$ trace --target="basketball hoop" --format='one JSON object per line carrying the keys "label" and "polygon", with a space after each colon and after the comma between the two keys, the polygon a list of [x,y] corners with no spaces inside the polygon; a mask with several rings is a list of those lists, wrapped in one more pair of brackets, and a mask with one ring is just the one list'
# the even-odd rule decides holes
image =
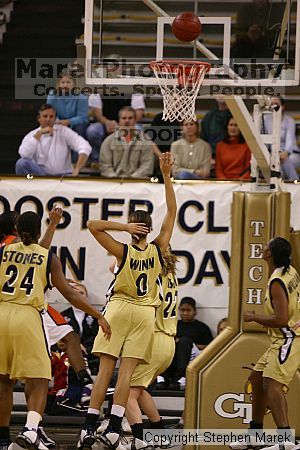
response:
{"label": "basketball hoop", "polygon": [[185,120],[190,121],[196,120],[195,107],[195,102],[200,88],[203,82],[205,75],[210,69],[210,64],[206,62],[179,60],[162,60],[160,61],[151,61],[150,65],[158,81],[163,99],[164,110],[163,111],[163,120],[175,121],[176,120],[181,121]]}

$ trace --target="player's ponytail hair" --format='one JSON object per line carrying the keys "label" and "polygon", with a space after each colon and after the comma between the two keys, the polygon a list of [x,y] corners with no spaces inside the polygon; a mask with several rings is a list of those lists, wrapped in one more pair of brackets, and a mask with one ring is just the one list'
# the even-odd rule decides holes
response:
{"label": "player's ponytail hair", "polygon": [[291,244],[285,239],[281,237],[277,237],[273,239],[272,239],[269,244],[269,249],[271,252],[274,264],[277,267],[283,267],[282,275],[284,275],[287,271],[290,265],[291,261],[291,255],[292,251]]}
{"label": "player's ponytail hair", "polygon": [[15,211],[8,211],[0,215],[0,243],[4,240],[6,236],[16,234],[16,224],[19,217],[19,213]]}
{"label": "player's ponytail hair", "polygon": [[22,242],[27,246],[33,243],[37,243],[40,236],[41,228],[41,221],[39,217],[36,213],[29,211],[31,212],[26,212],[21,215],[18,220],[17,225],[17,229]]}
{"label": "player's ponytail hair", "polygon": [[[149,229],[149,233],[152,229],[152,220],[150,215],[147,211],[141,210],[136,210],[129,214],[128,223],[144,223]],[[145,234],[140,234],[136,233],[139,238],[140,239],[145,238]]]}
{"label": "player's ponytail hair", "polygon": [[176,271],[176,264],[178,261],[178,260],[177,256],[173,253],[172,252],[171,247],[169,246],[162,256],[163,258],[163,264],[162,273],[165,277],[166,276],[170,273],[172,273],[175,277]]}

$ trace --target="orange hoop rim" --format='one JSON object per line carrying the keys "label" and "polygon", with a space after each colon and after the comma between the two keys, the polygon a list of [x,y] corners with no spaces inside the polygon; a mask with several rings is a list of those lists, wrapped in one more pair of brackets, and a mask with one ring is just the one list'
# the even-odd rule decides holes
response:
{"label": "orange hoop rim", "polygon": [[169,69],[172,74],[178,67],[180,64],[186,71],[186,69],[190,71],[191,67],[196,66],[199,70],[204,67],[205,68],[205,72],[208,73],[211,67],[211,64],[207,62],[200,61],[186,60],[154,60],[149,63],[149,64],[152,69],[157,68],[164,68],[162,67]]}

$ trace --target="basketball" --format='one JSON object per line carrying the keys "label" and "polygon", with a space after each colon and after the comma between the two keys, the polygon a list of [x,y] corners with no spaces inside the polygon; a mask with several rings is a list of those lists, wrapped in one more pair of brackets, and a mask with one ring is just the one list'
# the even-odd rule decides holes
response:
{"label": "basketball", "polygon": [[179,41],[189,42],[195,40],[199,36],[201,32],[202,26],[198,16],[193,13],[189,12],[182,12],[175,18],[172,24],[172,32]]}

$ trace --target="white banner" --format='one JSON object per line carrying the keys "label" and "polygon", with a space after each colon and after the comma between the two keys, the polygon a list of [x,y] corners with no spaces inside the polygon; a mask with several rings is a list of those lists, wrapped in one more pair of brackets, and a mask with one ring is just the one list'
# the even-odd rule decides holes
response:
{"label": "white banner", "polygon": [[[122,183],[110,181],[98,181],[63,179],[41,179],[25,180],[10,178],[1,180],[0,201],[0,213],[8,209],[20,211],[33,210],[42,216],[43,231],[45,230],[48,213],[54,203],[62,205],[64,212],[63,220],[53,239],[53,250],[60,258],[67,276],[83,281],[87,287],[91,304],[105,304],[105,292],[112,278],[109,267],[114,260],[95,240],[86,228],[86,220],[91,219],[105,219],[127,222],[129,212],[138,208],[147,209],[152,213],[153,231],[149,237],[151,241],[159,232],[166,209],[163,185],[147,183]],[[242,187],[239,183],[223,182],[200,182],[196,184],[176,184],[175,188],[178,207],[178,214],[171,243],[172,248],[179,257],[178,274],[180,284],[179,297],[190,296],[194,298],[201,309],[199,319],[208,322],[214,329],[218,320],[226,314],[228,303],[228,283],[231,235],[230,230],[230,220],[232,192]],[[300,199],[299,187],[290,183],[287,187],[292,193],[292,224],[296,229],[300,229],[300,219],[299,215]],[[125,233],[114,233],[115,237],[124,242],[130,242],[130,236]],[[56,291],[51,296],[51,301],[61,302],[61,298]]]}

